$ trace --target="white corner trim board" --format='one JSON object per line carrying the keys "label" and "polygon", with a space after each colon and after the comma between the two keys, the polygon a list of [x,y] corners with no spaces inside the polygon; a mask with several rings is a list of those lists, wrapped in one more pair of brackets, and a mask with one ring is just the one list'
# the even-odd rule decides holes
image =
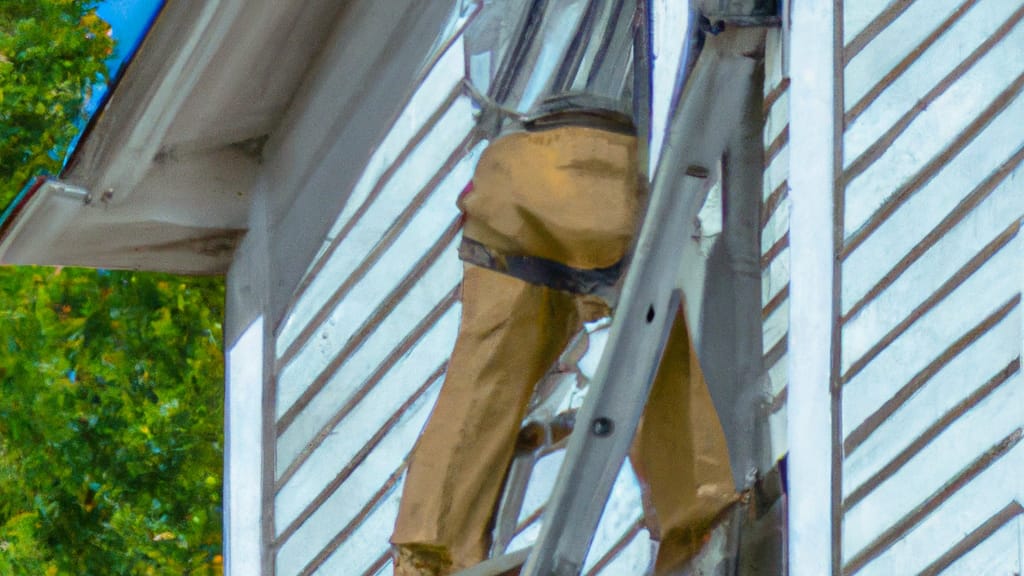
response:
{"label": "white corner trim board", "polygon": [[790,283],[791,312],[788,350],[790,375],[788,398],[789,571],[792,576],[817,576],[833,574],[832,501],[832,405],[830,385],[832,375],[834,231],[834,188],[835,120],[834,3],[808,0],[791,2],[790,163],[791,206],[790,227],[791,278]]}

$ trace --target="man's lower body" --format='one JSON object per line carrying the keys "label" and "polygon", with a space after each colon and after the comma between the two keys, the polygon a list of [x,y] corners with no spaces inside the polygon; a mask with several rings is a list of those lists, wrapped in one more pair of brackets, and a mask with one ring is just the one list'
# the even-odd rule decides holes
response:
{"label": "man's lower body", "polygon": [[[403,576],[447,575],[485,560],[489,546],[492,519],[526,407],[535,386],[583,324],[608,312],[592,297],[526,281],[511,275],[467,263],[464,270],[460,332],[437,404],[412,454],[394,535],[396,574]],[[489,249],[499,268],[510,258],[532,258],[577,271],[607,270],[621,262],[629,248],[643,201],[637,179],[635,136],[579,126],[564,126],[543,131],[514,133],[492,143],[479,162],[471,193],[459,201],[466,215],[465,238]],[[693,554],[713,521],[735,499],[725,442],[680,310],[634,443],[631,459],[643,486],[646,520],[652,537],[662,542],[656,568],[660,574]]]}

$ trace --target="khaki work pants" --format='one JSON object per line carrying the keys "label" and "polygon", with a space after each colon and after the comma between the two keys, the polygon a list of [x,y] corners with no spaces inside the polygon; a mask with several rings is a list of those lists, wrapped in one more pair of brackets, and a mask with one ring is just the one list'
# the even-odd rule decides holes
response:
{"label": "khaki work pants", "polygon": [[[584,323],[600,317],[602,309],[590,298],[537,285],[468,263],[463,272],[461,326],[439,399],[412,455],[392,542],[395,547],[395,574],[403,576],[448,575],[484,560],[489,546],[491,523],[524,413],[535,386]],[[581,126],[564,126],[543,131],[514,133],[497,140],[483,154],[474,177],[472,192],[459,200],[466,217],[464,236],[503,253],[543,258],[583,270],[612,266],[626,256],[644,199],[638,197],[635,137]],[[695,553],[715,517],[735,500],[725,441],[680,310],[632,449],[631,460],[643,487],[646,519],[652,537],[661,541],[657,570],[660,574]]]}

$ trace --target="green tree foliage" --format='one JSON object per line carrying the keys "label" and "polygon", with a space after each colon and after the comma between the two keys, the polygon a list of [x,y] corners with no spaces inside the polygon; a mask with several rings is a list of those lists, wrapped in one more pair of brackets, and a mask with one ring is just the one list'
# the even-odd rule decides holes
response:
{"label": "green tree foliage", "polygon": [[93,2],[74,0],[1,0],[0,5],[0,205],[5,205],[31,176],[44,172],[56,173],[69,145],[81,127],[84,102],[92,85],[106,76],[105,60],[113,49],[113,40],[108,36],[109,26],[94,14]]}
{"label": "green tree foliage", "polygon": [[[216,574],[220,572],[223,363],[221,345],[223,282],[216,278],[183,278],[153,274],[25,267],[0,269],[0,533],[0,575]],[[6,204],[30,177],[41,172],[56,173],[72,139],[83,123],[83,104],[91,86],[106,75],[104,62],[113,46],[108,27],[94,12],[95,2],[80,0],[0,0],[0,207]]]}
{"label": "green tree foliage", "polygon": [[4,438],[0,492],[0,518],[6,518],[12,547],[36,539],[61,574],[209,574],[220,552],[220,514],[223,369],[221,349],[222,283],[217,279],[184,279],[165,275],[28,268],[0,274],[0,292],[17,297],[23,305],[0,312],[0,437]]}

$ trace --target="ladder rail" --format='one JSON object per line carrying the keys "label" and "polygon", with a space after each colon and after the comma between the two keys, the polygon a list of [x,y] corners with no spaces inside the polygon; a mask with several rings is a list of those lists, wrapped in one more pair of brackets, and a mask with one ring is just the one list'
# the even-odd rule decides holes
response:
{"label": "ladder rail", "polygon": [[[459,576],[495,576],[523,564],[521,576],[577,576],[581,571],[613,484],[628,452],[641,417],[667,340],[684,296],[682,290],[685,264],[680,257],[680,247],[690,240],[697,215],[709,187],[708,177],[716,170],[740,121],[745,95],[753,88],[754,64],[749,55],[757,50],[749,35],[728,35],[729,39],[705,38],[705,32],[720,33],[721,22],[710,23],[693,7],[685,40],[690,53],[684,56],[685,65],[677,82],[674,108],[643,223],[610,330],[609,339],[569,440],[566,456],[545,511],[541,533],[533,547],[495,558],[464,572]],[[751,13],[751,18],[734,20],[743,14],[725,15],[732,26],[776,25],[777,15]],[[778,8],[773,0],[743,0],[745,4]]]}
{"label": "ladder rail", "polygon": [[680,304],[684,264],[680,258],[680,247],[690,240],[694,222],[708,188],[708,177],[725,152],[752,83],[753,60],[744,56],[743,36],[721,41],[709,39],[691,69],[687,69],[679,103],[669,128],[669,134],[654,182],[650,203],[614,318],[606,349],[579,414],[562,467],[548,505],[541,533],[522,572],[523,576],[574,576],[579,575],[612,487],[631,444],[659,364],[665,340]]}

